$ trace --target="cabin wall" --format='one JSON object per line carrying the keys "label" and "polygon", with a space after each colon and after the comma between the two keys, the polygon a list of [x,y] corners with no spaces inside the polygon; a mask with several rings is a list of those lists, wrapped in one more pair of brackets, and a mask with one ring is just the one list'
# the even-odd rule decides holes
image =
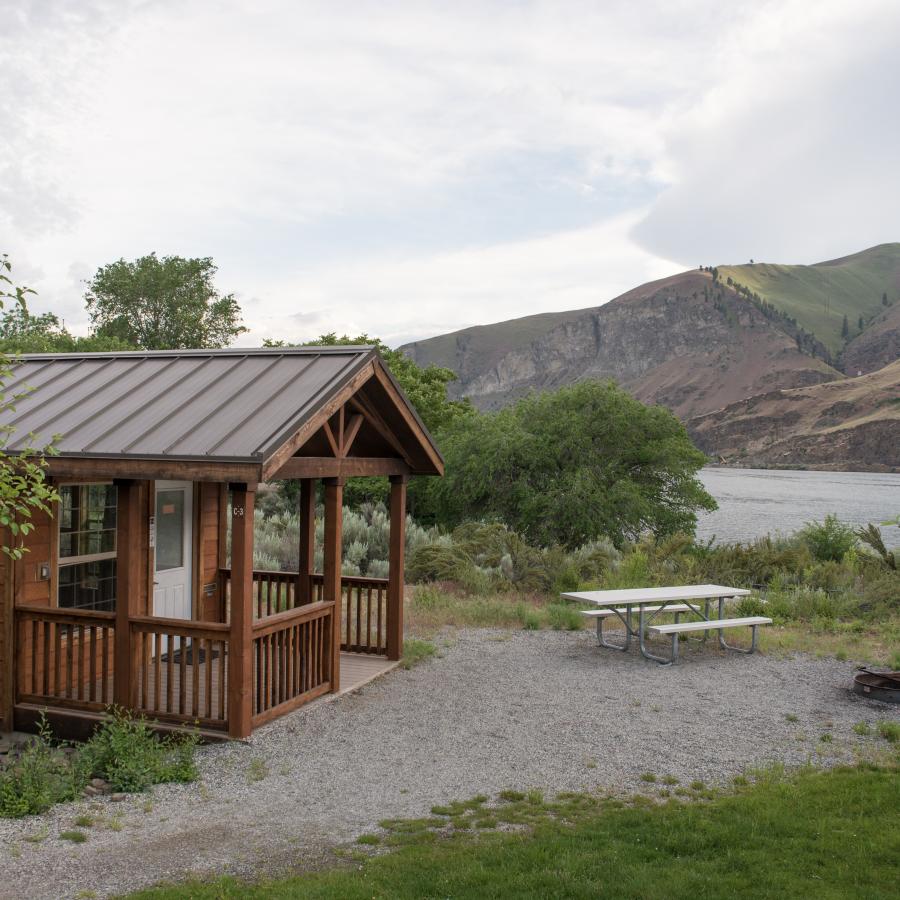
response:
{"label": "cabin wall", "polygon": [[219,577],[220,559],[220,543],[221,487],[217,483],[200,482],[198,486],[198,506],[199,514],[195,523],[197,548],[198,576],[195,580],[195,613],[198,618],[205,621],[223,621],[223,604],[220,597],[220,581]]}

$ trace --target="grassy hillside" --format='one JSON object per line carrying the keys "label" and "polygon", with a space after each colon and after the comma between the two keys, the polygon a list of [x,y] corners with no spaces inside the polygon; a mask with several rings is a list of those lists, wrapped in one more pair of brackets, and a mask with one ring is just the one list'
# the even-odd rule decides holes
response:
{"label": "grassy hillside", "polygon": [[801,326],[815,334],[836,357],[845,344],[842,329],[845,314],[849,324],[849,339],[859,335],[858,320],[861,315],[866,321],[883,312],[882,297],[885,292],[892,303],[900,299],[900,242],[877,246],[843,258],[807,266],[757,263],[751,265],[719,266],[720,277],[724,280],[730,277],[796,319]]}

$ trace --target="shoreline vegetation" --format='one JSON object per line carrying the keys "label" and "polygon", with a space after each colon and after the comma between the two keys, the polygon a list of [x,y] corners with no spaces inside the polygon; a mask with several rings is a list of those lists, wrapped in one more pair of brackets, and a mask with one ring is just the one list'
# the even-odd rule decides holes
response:
{"label": "shoreline vegetation", "polygon": [[[774,619],[774,627],[760,635],[763,651],[802,651],[900,668],[900,552],[885,549],[877,528],[856,529],[831,515],[788,536],[769,536],[744,543],[714,544],[683,534],[614,543],[604,538],[569,549],[556,545],[539,547],[500,523],[470,522],[450,530],[407,521],[406,576],[407,637],[428,640],[446,627],[467,627],[579,629],[586,626],[577,606],[559,601],[559,593],[580,590],[664,586],[688,583],[719,583],[754,589],[756,594],[738,603],[739,615],[766,614]],[[356,509],[344,508],[344,574],[386,577],[389,527],[386,507],[379,503],[366,503]],[[294,513],[284,512],[275,492],[261,502],[256,524],[256,568],[296,570],[298,522]]]}

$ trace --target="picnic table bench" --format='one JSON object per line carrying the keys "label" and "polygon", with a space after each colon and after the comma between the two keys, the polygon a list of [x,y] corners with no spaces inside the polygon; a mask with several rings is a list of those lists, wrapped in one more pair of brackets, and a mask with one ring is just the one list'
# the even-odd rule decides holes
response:
{"label": "picnic table bench", "polygon": [[[760,616],[729,618],[724,616],[726,602],[752,593],[748,589],[708,584],[658,588],[626,589],[562,593],[563,598],[592,604],[596,608],[583,611],[584,615],[596,621],[598,642],[604,647],[627,651],[633,637],[637,637],[642,655],[663,665],[671,665],[678,657],[680,635],[703,631],[703,641],[710,631],[717,630],[720,647],[738,652],[753,653],[757,645],[757,627],[771,624],[771,619]],[[752,636],[750,649],[730,645],[724,640],[723,630],[734,627],[751,627]],[[646,634],[648,632],[671,637],[671,654],[666,658],[652,653],[646,647]],[[621,620],[625,628],[624,641],[620,644],[608,641],[603,634],[603,621],[614,616]],[[653,624],[653,620],[662,613],[674,613],[675,621],[670,624]],[[711,618],[710,606],[714,600],[718,602],[718,618]],[[696,619],[683,622],[679,619],[684,612],[696,615]],[[633,625],[633,612],[636,608],[638,617],[637,629]]]}

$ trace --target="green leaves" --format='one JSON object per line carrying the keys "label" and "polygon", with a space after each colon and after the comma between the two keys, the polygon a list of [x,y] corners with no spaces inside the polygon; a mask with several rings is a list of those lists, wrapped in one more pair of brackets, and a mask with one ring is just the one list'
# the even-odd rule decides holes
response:
{"label": "green leaves", "polygon": [[212,283],[217,269],[211,258],[158,257],[152,253],[131,262],[122,259],[100,268],[89,283],[85,300],[98,337],[117,339],[133,347],[150,350],[165,349],[218,348],[226,346],[248,329],[242,327],[240,307],[232,294],[220,295]]}
{"label": "green leaves", "polygon": [[448,423],[438,437],[447,465],[444,479],[431,479],[417,495],[417,514],[451,526],[468,519],[499,519],[538,545],[560,544],[572,548],[604,535],[619,545],[647,530],[657,535],[694,530],[696,509],[715,509],[715,503],[695,477],[706,458],[691,443],[684,428],[672,414],[661,407],[646,407],[610,382],[585,382],[556,391],[531,395],[497,413],[471,416]]}

